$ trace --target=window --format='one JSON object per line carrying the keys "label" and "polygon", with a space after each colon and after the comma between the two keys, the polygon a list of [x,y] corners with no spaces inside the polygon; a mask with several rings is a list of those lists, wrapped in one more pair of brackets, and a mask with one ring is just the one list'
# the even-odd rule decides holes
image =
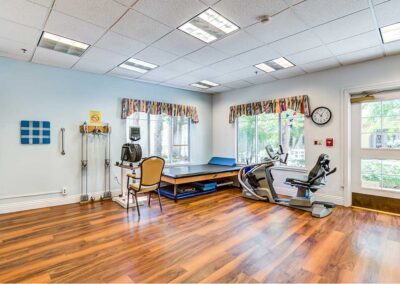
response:
{"label": "window", "polygon": [[127,141],[129,141],[129,127],[134,126],[139,126],[141,130],[141,139],[138,143],[142,146],[143,156],[150,156],[154,155],[159,156],[165,159],[167,163],[186,163],[190,161],[190,154],[189,135],[190,131],[189,118],[181,117],[174,117],[162,114],[163,115],[155,115],[144,113],[135,113],[127,119]]}
{"label": "window", "polygon": [[368,159],[361,160],[361,165],[362,187],[366,188],[400,190],[400,160],[390,160]]}
{"label": "window", "polygon": [[289,154],[288,161],[288,165],[292,166],[305,167],[304,134],[304,115],[289,110],[279,114],[271,113],[265,113],[255,116],[243,116],[237,119],[237,159],[238,163],[252,163],[262,161],[267,155],[265,148],[268,145],[277,150],[280,144],[283,146],[284,152]]}
{"label": "window", "polygon": [[383,148],[400,148],[400,99],[392,100],[373,102],[361,103],[361,115],[362,119],[361,134],[361,148],[368,148],[376,149]]}

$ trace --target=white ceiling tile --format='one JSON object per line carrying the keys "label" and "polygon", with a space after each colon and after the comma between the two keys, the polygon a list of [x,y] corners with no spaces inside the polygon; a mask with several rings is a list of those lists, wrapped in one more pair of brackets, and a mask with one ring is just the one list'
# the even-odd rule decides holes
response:
{"label": "white ceiling tile", "polygon": [[256,68],[252,66],[248,67],[246,67],[239,70],[222,75],[215,78],[216,83],[220,83],[223,84],[239,80],[246,80],[251,77],[264,75],[265,73]]}
{"label": "white ceiling tile", "polygon": [[221,0],[200,0],[200,1],[209,6],[212,6]]}
{"label": "white ceiling tile", "polygon": [[201,13],[203,10],[207,9],[207,6],[201,2],[197,0],[170,0],[166,1],[154,0],[147,0],[143,1],[139,1],[133,8],[141,13],[167,25],[172,28],[176,28],[192,18],[196,15]]}
{"label": "white ceiling tile", "polygon": [[64,37],[82,42],[89,44],[93,44],[95,42],[101,37],[105,30],[97,26],[78,19],[55,11],[52,11],[45,27],[45,31],[59,35]]}
{"label": "white ceiling tile", "polygon": [[170,80],[165,81],[164,83],[175,85],[187,86],[193,83],[199,82],[197,78],[190,75],[190,74],[188,75],[184,75],[176,77]]}
{"label": "white ceiling tile", "polygon": [[112,28],[113,31],[145,43],[149,44],[155,41],[163,36],[172,30],[171,28],[156,21],[136,11],[131,10],[119,21]]}
{"label": "white ceiling tile", "polygon": [[121,35],[113,32],[107,32],[95,45],[95,46],[128,56],[131,56],[136,53],[145,48],[146,44],[130,38]]}
{"label": "white ceiling tile", "polygon": [[101,49],[97,47],[92,47],[87,51],[86,51],[79,61],[73,68],[78,70],[90,72],[103,74],[118,66],[123,62],[127,60],[128,57],[105,50]]}
{"label": "white ceiling tile", "polygon": [[55,0],[29,0],[29,1],[34,3],[37,4],[44,6],[49,8],[50,7],[52,6]]}
{"label": "white ceiling tile", "polygon": [[[261,84],[266,83],[277,80],[277,79],[266,73],[261,74],[261,73],[259,75],[250,77],[245,79],[247,81],[254,84]],[[261,72],[263,71],[259,71]]]}
{"label": "white ceiling tile", "polygon": [[275,42],[270,45],[273,49],[275,49],[280,55],[284,56],[295,53],[303,51],[309,49],[322,45],[321,41],[315,34],[310,31],[305,31]]}
{"label": "white ceiling tile", "polygon": [[49,9],[40,5],[24,0],[1,0],[0,18],[3,18],[11,21],[29,26],[35,28],[42,29],[46,19],[48,15]]}
{"label": "white ceiling tile", "polygon": [[156,85],[160,84],[160,82],[158,81],[150,80],[148,79],[138,78],[134,80],[137,81],[149,84]]}
{"label": "white ceiling tile", "polygon": [[256,68],[252,66],[251,66],[238,70],[225,75],[227,75],[232,76],[230,77],[234,79],[233,80],[245,79],[251,77],[261,75],[263,72]]}
{"label": "white ceiling tile", "polygon": [[145,49],[134,55],[135,58],[151,63],[158,65],[163,65],[168,63],[178,58],[178,56],[159,49],[150,46]]}
{"label": "white ceiling tile", "polygon": [[363,33],[374,30],[375,28],[373,17],[370,8],[339,19],[322,25],[314,28],[315,33],[319,36],[324,43],[330,43]]}
{"label": "white ceiling tile", "polygon": [[390,1],[392,0],[372,0],[372,2],[375,6],[376,5],[380,4],[384,2]]}
{"label": "white ceiling tile", "polygon": [[32,62],[42,64],[59,67],[66,68],[71,68],[79,59],[79,57],[70,55],[64,53],[51,50],[39,47],[37,47],[33,57]]}
{"label": "white ceiling tile", "polygon": [[[13,58],[22,60],[29,61],[33,53],[33,51],[35,47],[34,45],[30,45],[28,46],[25,44],[11,40],[7,39],[0,38],[0,56],[10,57]],[[25,54],[20,50],[24,48],[27,50]]]}
{"label": "white ceiling tile", "polygon": [[100,26],[104,28],[108,28],[118,20],[124,13],[127,9],[126,7],[116,2],[108,0],[57,0],[55,4],[53,9],[61,12],[78,18],[96,25]]}
{"label": "white ceiling tile", "polygon": [[249,1],[237,0],[222,0],[212,7],[214,9],[229,20],[235,23],[241,27],[246,27],[250,25],[258,22],[257,17],[261,15],[267,15],[272,16],[285,9],[289,6],[281,0],[253,0]]}
{"label": "white ceiling tile", "polygon": [[231,55],[236,55],[238,54],[260,46],[264,44],[264,43],[256,39],[252,36],[247,33],[243,30],[240,30],[221,39],[211,44],[211,46],[221,51]]}
{"label": "white ceiling tile", "polygon": [[225,86],[217,86],[215,87],[214,87],[210,89],[212,92],[213,93],[219,93],[226,92],[231,90],[233,89]]}
{"label": "white ceiling tile", "polygon": [[37,44],[41,34],[41,30],[34,28],[29,27],[2,19],[0,19],[0,37],[2,38],[9,39],[23,43],[26,43],[30,45],[35,45]]}
{"label": "white ceiling tile", "polygon": [[247,65],[254,65],[263,62],[278,58],[280,55],[273,49],[268,45],[265,45],[252,50],[241,54],[235,57],[237,59],[247,63]]}
{"label": "white ceiling tile", "polygon": [[199,79],[200,80],[208,80],[212,81],[213,78],[217,77],[222,75],[223,74],[209,67],[205,67],[194,71],[189,74],[190,75]]}
{"label": "white ceiling tile", "polygon": [[200,64],[207,65],[211,64],[229,57],[229,55],[216,49],[209,46],[205,46],[199,50],[189,54],[184,57],[190,60],[191,60]]}
{"label": "white ceiling tile", "polygon": [[158,84],[160,84],[160,85],[176,89],[182,89],[197,92],[206,93],[208,92],[204,89],[201,89],[197,88],[187,85],[170,84],[170,83],[163,82]]}
{"label": "white ceiling tile", "polygon": [[298,76],[306,73],[298,67],[296,66],[293,67],[289,68],[280,70],[273,72],[270,73],[270,75],[276,78],[280,79],[284,79]]}
{"label": "white ceiling tile", "polygon": [[395,41],[390,43],[384,44],[384,48],[387,55],[393,55],[400,54],[400,41]]}
{"label": "white ceiling tile", "polygon": [[289,9],[277,15],[272,17],[268,22],[264,23],[259,23],[249,27],[245,30],[258,39],[266,43],[270,43],[294,34],[298,33],[307,29],[304,23],[293,13],[292,9]]}
{"label": "white ceiling tile", "polygon": [[352,52],[363,49],[379,45],[381,41],[380,37],[376,31],[372,31],[343,40],[329,44],[328,47],[333,53],[335,55],[339,55]]}
{"label": "white ceiling tile", "polygon": [[300,2],[307,1],[305,0],[284,0],[287,5],[289,6],[293,6],[299,4]]}
{"label": "white ceiling tile", "polygon": [[340,65],[336,57],[329,57],[331,58],[324,59],[317,61],[316,61],[299,66],[308,73],[316,72],[340,66]]}
{"label": "white ceiling tile", "polygon": [[123,5],[128,7],[133,6],[131,5],[138,1],[139,0],[113,0]]}
{"label": "white ceiling tile", "polygon": [[341,64],[345,65],[359,62],[366,61],[378,58],[383,57],[383,53],[382,48],[381,46],[374,46],[376,47],[369,48],[346,54],[341,55],[337,57]]}
{"label": "white ceiling tile", "polygon": [[198,69],[202,67],[200,64],[196,63],[184,58],[181,58],[166,65],[164,65],[165,68],[171,71],[171,73],[178,74],[183,74],[188,73],[196,69]]}
{"label": "white ceiling tile", "polygon": [[137,72],[130,70],[119,67],[116,67],[107,74],[109,74],[121,77],[132,79],[137,78],[143,75],[142,73]]}
{"label": "white ceiling tile", "polygon": [[179,56],[183,56],[189,53],[201,48],[206,44],[197,39],[179,30],[175,30],[170,33],[153,44],[154,47],[158,48],[171,53],[175,54]]}
{"label": "white ceiling tile", "polygon": [[307,0],[293,7],[295,12],[309,27],[313,27],[336,19],[353,13],[367,8],[369,7],[368,0]]}
{"label": "white ceiling tile", "polygon": [[233,72],[234,71],[245,67],[249,65],[248,64],[237,58],[233,57],[234,58],[229,58],[208,66],[218,72],[223,73]]}
{"label": "white ceiling tile", "polygon": [[287,56],[287,59],[291,62],[296,65],[300,65],[308,63],[315,61],[317,61],[328,58],[332,56],[332,54],[329,49],[325,46],[321,46],[314,48],[301,52]]}
{"label": "white ceiling tile", "polygon": [[400,22],[400,1],[396,0],[392,0],[383,3],[379,5],[374,6],[374,8],[378,23],[379,27],[381,27],[389,25]]}
{"label": "white ceiling tile", "polygon": [[224,86],[235,89],[238,89],[251,86],[254,85],[249,82],[241,80],[239,80],[237,81],[231,82],[224,84]]}
{"label": "white ceiling tile", "polygon": [[174,73],[170,70],[162,66],[160,67],[148,72],[141,77],[140,78],[140,79],[153,81],[160,82],[166,81],[178,76],[182,74],[180,73]]}

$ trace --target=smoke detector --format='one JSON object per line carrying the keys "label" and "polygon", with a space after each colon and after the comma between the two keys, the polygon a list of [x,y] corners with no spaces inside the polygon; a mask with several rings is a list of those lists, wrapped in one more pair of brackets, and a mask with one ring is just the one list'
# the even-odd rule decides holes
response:
{"label": "smoke detector", "polygon": [[260,15],[262,16],[258,16],[257,18],[260,23],[265,23],[269,21],[270,17],[267,15]]}

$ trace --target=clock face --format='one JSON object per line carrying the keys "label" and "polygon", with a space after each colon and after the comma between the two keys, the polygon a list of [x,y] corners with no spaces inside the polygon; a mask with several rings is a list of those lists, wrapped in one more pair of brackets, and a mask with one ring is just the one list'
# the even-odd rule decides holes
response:
{"label": "clock face", "polygon": [[313,110],[311,117],[313,122],[317,124],[318,125],[323,125],[329,122],[332,116],[332,114],[330,110],[328,108],[324,107],[319,107]]}

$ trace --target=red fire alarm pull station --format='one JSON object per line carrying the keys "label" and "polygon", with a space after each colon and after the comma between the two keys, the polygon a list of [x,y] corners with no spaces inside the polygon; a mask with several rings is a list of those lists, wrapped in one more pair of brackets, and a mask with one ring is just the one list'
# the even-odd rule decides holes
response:
{"label": "red fire alarm pull station", "polygon": [[333,147],[333,138],[327,138],[326,141],[326,146],[329,147]]}

